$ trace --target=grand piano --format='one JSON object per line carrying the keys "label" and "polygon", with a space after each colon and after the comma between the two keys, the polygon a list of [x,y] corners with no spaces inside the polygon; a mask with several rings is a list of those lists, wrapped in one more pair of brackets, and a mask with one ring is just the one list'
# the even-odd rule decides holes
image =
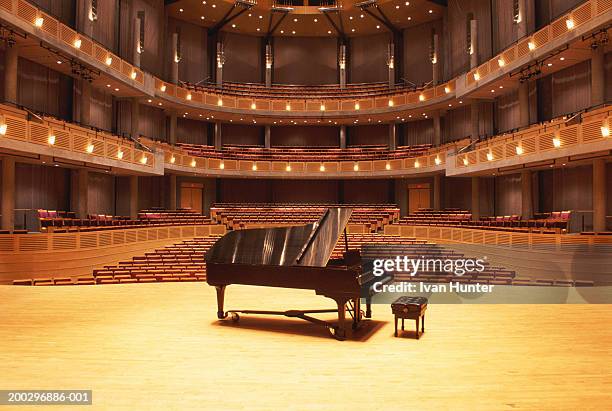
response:
{"label": "grand piano", "polygon": [[[371,318],[371,300],[374,282],[386,283],[391,280],[391,276],[377,277],[363,268],[359,250],[349,250],[346,235],[346,226],[352,212],[350,208],[338,207],[327,209],[318,221],[307,225],[239,230],[229,232],[217,241],[206,254],[207,282],[216,287],[218,308],[217,315],[220,320],[229,317],[234,321],[239,321],[239,314],[283,315],[289,317],[302,319],[326,327],[337,340],[344,340],[346,335],[345,321],[347,313],[352,317],[352,329],[358,328],[363,318]],[[336,309],[273,311],[241,310],[224,310],[225,288],[231,284],[237,284],[314,290],[316,294],[331,298],[336,302]],[[343,231],[346,251],[341,259],[330,259],[333,250]],[[315,318],[312,314],[337,312],[338,320],[337,324]],[[366,300],[366,310],[365,315],[361,309],[361,296]]]}

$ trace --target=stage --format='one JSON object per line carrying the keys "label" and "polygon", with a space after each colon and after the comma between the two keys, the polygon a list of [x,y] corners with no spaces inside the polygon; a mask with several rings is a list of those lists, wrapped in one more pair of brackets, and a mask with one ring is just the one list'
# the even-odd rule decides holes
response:
{"label": "stage", "polygon": [[[419,341],[414,339],[414,322],[409,320],[403,338],[393,338],[393,318],[389,305],[374,305],[373,320],[343,343],[332,339],[324,328],[300,320],[243,315],[238,324],[216,320],[215,289],[203,283],[167,283],[61,287],[34,287],[0,286],[1,340],[0,360],[3,366],[0,389],[93,389],[93,406],[82,406],[86,409],[140,410],[149,409],[177,410],[198,409],[224,410],[243,409],[342,409],[365,410],[388,409],[603,409],[612,407],[610,392],[612,376],[612,305],[429,305],[426,315],[426,331]],[[231,286],[226,291],[226,308],[260,309],[325,308],[334,306],[334,302],[308,291]]]}

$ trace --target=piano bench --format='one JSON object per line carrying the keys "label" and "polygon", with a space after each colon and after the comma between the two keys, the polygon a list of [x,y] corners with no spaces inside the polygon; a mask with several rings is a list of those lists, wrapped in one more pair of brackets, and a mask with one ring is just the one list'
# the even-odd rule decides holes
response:
{"label": "piano bench", "polygon": [[392,313],[395,315],[395,337],[398,337],[398,319],[402,320],[401,330],[404,330],[404,319],[414,319],[416,322],[416,339],[419,339],[420,335],[419,330],[419,321],[421,324],[421,333],[424,333],[425,316],[424,314],[427,308],[428,299],[424,297],[416,297],[402,296],[391,304]]}

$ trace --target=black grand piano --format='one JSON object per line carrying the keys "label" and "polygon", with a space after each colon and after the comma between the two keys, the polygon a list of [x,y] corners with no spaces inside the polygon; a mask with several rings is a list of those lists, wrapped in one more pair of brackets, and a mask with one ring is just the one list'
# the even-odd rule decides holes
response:
{"label": "black grand piano", "polygon": [[[349,207],[328,208],[318,221],[307,225],[253,229],[231,231],[218,240],[206,254],[207,282],[216,287],[218,307],[217,315],[220,320],[230,316],[233,321],[239,321],[239,313],[251,314],[281,315],[301,319],[325,326],[336,339],[342,340],[346,337],[345,318],[347,311],[352,318],[352,326],[355,330],[364,318],[371,318],[371,298],[373,294],[372,285],[376,282],[389,282],[391,277],[375,277],[369,270],[364,270],[358,249],[349,251],[346,235],[346,226],[352,211]],[[226,287],[231,284],[238,284],[315,290],[316,294],[331,298],[336,302],[337,308],[318,310],[262,311],[248,310],[224,310],[224,296]],[[330,259],[333,250],[343,231],[346,250],[342,259]],[[338,312],[338,324],[316,319],[311,314]],[[360,300],[365,297],[366,312],[362,314]]]}

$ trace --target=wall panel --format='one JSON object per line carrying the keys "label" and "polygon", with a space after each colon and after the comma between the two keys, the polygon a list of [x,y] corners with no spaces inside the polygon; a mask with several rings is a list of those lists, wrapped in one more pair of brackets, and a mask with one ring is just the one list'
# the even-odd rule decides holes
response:
{"label": "wall panel", "polygon": [[223,67],[223,80],[228,81],[254,83],[262,82],[262,77],[263,71],[261,59],[261,37],[228,33],[224,33],[223,36],[225,63]]}
{"label": "wall panel", "polygon": [[222,144],[249,145],[264,145],[264,132],[262,126],[254,126],[235,124],[222,123]]}
{"label": "wall panel", "polygon": [[436,21],[415,26],[404,30],[404,75],[407,80],[415,84],[420,85],[428,82],[432,80],[433,72],[430,56],[432,33],[433,29],[438,35],[439,48],[440,52],[437,57],[438,61],[439,75],[440,82],[443,76],[443,72],[440,68],[444,67],[444,38],[442,30],[442,19]]}
{"label": "wall panel", "polygon": [[301,84],[305,85],[326,84],[338,84],[337,57],[338,47],[336,38],[330,37],[274,37],[274,63],[273,82],[281,84]]}
{"label": "wall panel", "polygon": [[165,50],[165,69],[166,73],[170,73],[173,59],[172,52],[172,36],[174,32],[180,32],[181,58],[179,65],[179,79],[186,82],[197,83],[205,79],[209,76],[209,71],[207,59],[207,30],[203,27],[171,18],[169,18],[165,38],[166,45]]}
{"label": "wall panel", "polygon": [[347,145],[350,146],[373,145],[383,145],[388,146],[389,136],[389,125],[375,124],[377,125],[371,125],[347,127]]}
{"label": "wall panel", "polygon": [[351,38],[350,43],[349,64],[348,68],[349,74],[349,82],[354,83],[377,82],[388,82],[388,68],[386,63],[390,38],[389,34],[383,33],[383,34]]}
{"label": "wall panel", "polygon": [[115,215],[115,177],[108,174],[104,174],[91,172],[88,175],[88,214],[96,214]]}
{"label": "wall panel", "polygon": [[307,147],[326,146],[339,147],[339,128],[328,126],[273,126],[271,129],[271,146],[303,146]]}
{"label": "wall panel", "polygon": [[50,167],[39,165],[16,163],[15,176],[15,185],[16,189],[15,196],[16,209],[36,209],[40,208],[47,209],[66,211],[70,209],[70,175],[69,170],[58,167]]}

